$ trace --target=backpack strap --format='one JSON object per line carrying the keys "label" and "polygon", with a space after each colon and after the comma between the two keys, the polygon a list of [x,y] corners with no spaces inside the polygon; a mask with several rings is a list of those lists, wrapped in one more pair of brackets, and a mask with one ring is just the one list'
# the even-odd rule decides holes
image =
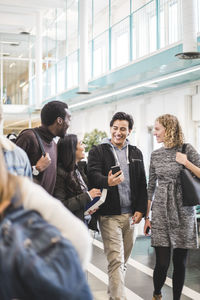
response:
{"label": "backpack strap", "polygon": [[42,153],[42,156],[45,156],[46,154],[42,141],[37,131],[33,128],[31,130],[33,131],[36,137]]}

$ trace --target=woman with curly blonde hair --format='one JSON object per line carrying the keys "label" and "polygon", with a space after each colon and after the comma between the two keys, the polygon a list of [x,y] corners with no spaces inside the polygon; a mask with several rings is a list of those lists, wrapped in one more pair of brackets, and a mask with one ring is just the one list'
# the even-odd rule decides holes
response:
{"label": "woman with curly blonde hair", "polygon": [[[155,122],[154,133],[158,143],[163,143],[163,147],[153,151],[151,156],[149,177],[148,190],[148,208],[145,220],[144,232],[147,236],[147,228],[151,227],[151,245],[155,247],[156,259],[156,263],[153,276],[154,288],[153,300],[162,299],[161,290],[165,282],[170,261],[171,251],[172,250],[173,267],[174,267],[172,280],[173,284],[173,300],[180,300],[185,277],[185,271],[188,249],[193,249],[198,248],[198,242],[197,227],[195,213],[195,207],[189,207],[183,206],[180,179],[180,171],[182,168],[181,162],[177,159],[177,155],[181,152],[183,144],[183,135],[181,127],[178,120],[174,115],[166,114],[157,118]],[[196,166],[200,168],[200,157],[196,150],[189,143],[186,147],[187,159]],[[150,208],[152,209],[152,217],[150,222],[149,216]]]}

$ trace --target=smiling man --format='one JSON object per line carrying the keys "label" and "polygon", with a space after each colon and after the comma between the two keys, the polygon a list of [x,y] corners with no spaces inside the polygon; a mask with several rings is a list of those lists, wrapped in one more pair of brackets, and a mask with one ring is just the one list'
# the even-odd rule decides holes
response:
{"label": "smiling man", "polygon": [[[112,118],[110,125],[111,138],[104,141],[101,145],[95,146],[90,150],[88,160],[88,177],[91,188],[107,188],[108,190],[106,199],[97,212],[102,237],[104,246],[104,251],[107,257],[109,282],[108,291],[110,300],[126,300],[125,291],[124,279],[127,261],[131,253],[133,245],[133,239],[134,225],[140,222],[146,211],[147,205],[147,201],[146,180],[143,161],[143,157],[141,152],[137,147],[130,145],[127,139],[133,128],[133,121],[132,116],[123,112],[117,112]],[[120,167],[120,171],[114,174],[111,172],[111,167],[116,165]]]}
{"label": "smiling man", "polygon": [[42,186],[48,193],[53,194],[53,192],[56,180],[57,158],[57,146],[54,140],[53,140],[56,136],[60,137],[64,137],[70,124],[71,114],[66,103],[59,101],[51,101],[44,106],[41,111],[41,120],[42,126],[35,128],[34,129],[40,137],[45,151],[45,155],[42,154],[41,149],[35,134],[32,129],[27,129],[22,131],[16,140],[16,144],[24,150],[27,154],[31,164],[34,181]]}

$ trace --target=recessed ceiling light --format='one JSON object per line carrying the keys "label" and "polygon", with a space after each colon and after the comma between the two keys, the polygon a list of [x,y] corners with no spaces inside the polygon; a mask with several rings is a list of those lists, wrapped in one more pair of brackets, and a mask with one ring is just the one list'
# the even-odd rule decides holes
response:
{"label": "recessed ceiling light", "polygon": [[19,43],[15,42],[13,42],[9,44],[11,45],[9,46],[19,46]]}
{"label": "recessed ceiling light", "polygon": [[20,32],[20,34],[25,35],[30,35],[30,32],[25,31],[21,31],[23,32]]}

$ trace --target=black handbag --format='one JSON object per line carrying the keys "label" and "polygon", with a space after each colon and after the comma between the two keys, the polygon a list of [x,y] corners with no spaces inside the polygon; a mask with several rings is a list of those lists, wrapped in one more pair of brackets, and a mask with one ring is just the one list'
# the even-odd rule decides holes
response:
{"label": "black handbag", "polygon": [[[182,192],[183,206],[195,206],[199,204],[200,204],[200,179],[193,175],[192,174],[184,165],[180,172],[180,176],[181,182]],[[186,153],[186,148],[187,144],[183,144],[182,151],[182,153]]]}
{"label": "black handbag", "polygon": [[21,208],[17,208],[8,210],[0,224],[0,300],[7,300],[15,299],[32,300],[75,300],[79,299],[88,300],[92,300],[92,296],[83,270],[82,269],[78,256],[73,246],[67,239],[63,238],[59,231],[53,226],[47,223],[36,211],[28,210]]}

